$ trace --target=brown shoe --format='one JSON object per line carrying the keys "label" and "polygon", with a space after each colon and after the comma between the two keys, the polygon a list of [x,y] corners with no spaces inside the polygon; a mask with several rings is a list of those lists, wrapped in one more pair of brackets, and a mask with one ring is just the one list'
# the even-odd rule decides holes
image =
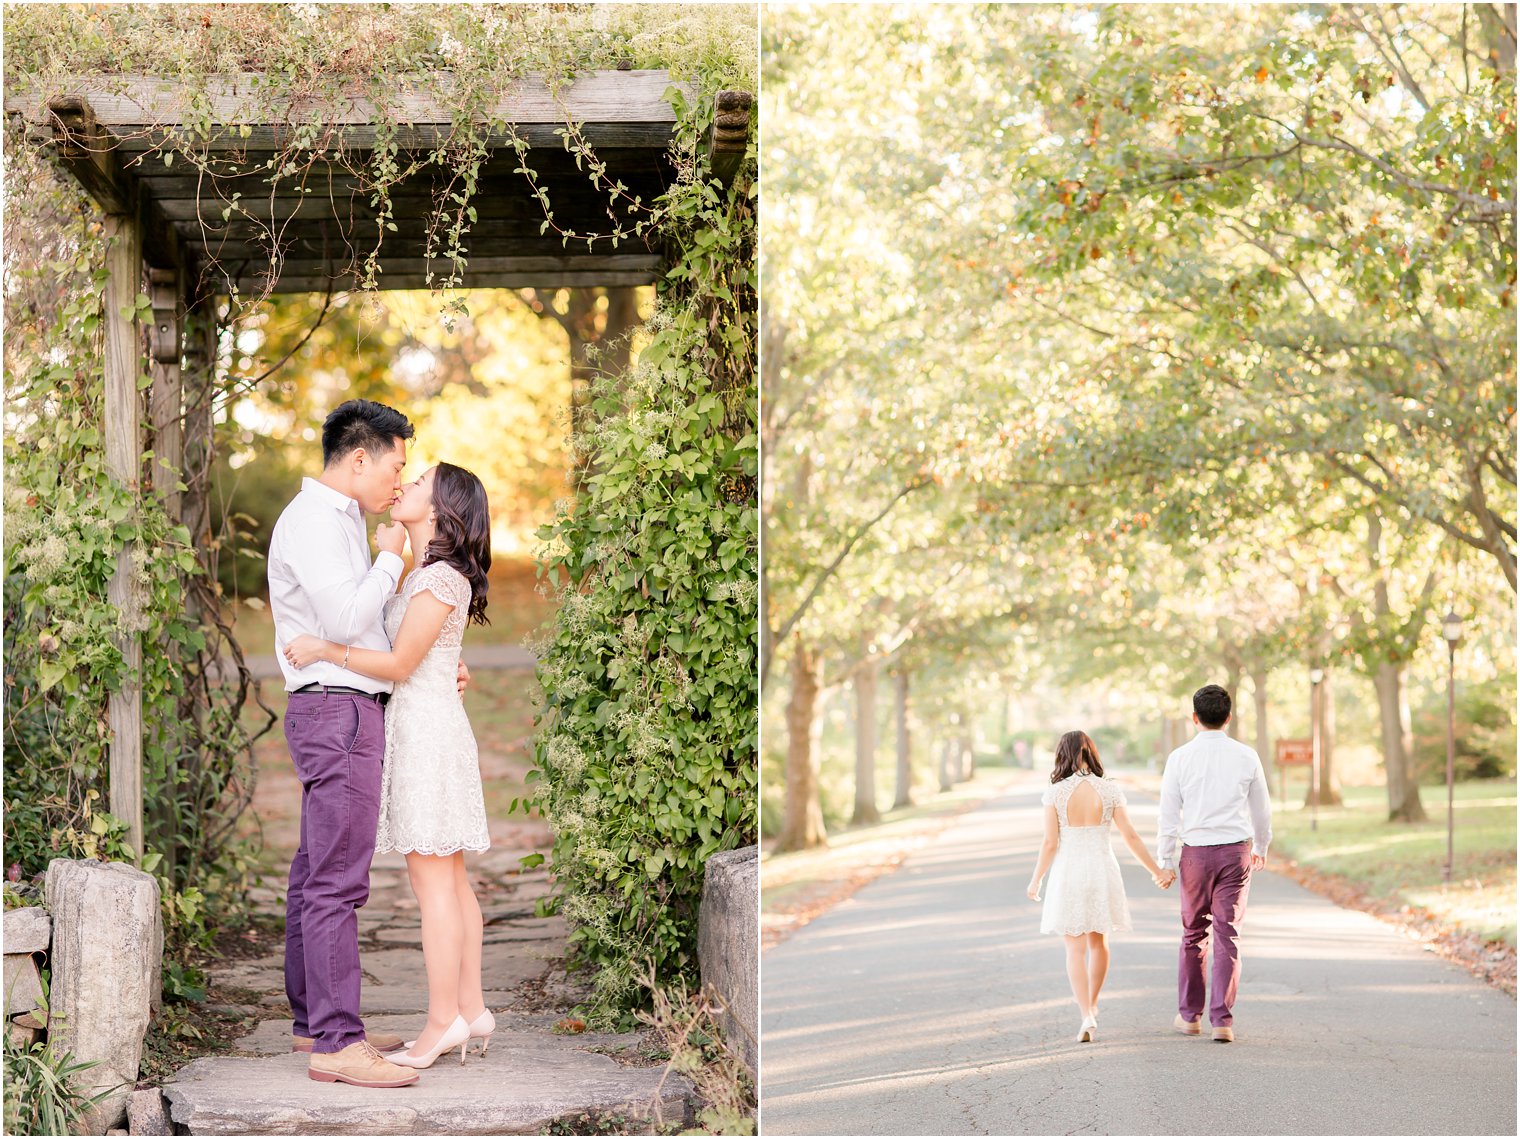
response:
{"label": "brown shoe", "polygon": [[[403,1046],[403,1040],[400,1034],[375,1032],[366,1032],[365,1039],[379,1053],[390,1053],[400,1050]],[[291,1052],[311,1053],[314,1042],[314,1038],[293,1035]]]}
{"label": "brown shoe", "polygon": [[324,1054],[312,1053],[308,1071],[309,1079],[320,1082],[341,1082],[356,1086],[370,1088],[387,1088],[407,1086],[416,1083],[419,1077],[416,1071],[399,1066],[384,1059],[368,1042],[359,1041],[335,1053]]}
{"label": "brown shoe", "polygon": [[1179,1012],[1174,1021],[1174,1027],[1178,1032],[1189,1035],[1199,1035],[1201,1032],[1201,1019],[1192,1021],[1185,1020]]}
{"label": "brown shoe", "polygon": [[1213,1030],[1213,1040],[1216,1042],[1222,1042],[1226,1043],[1235,1041],[1232,1028],[1228,1026],[1216,1026]]}

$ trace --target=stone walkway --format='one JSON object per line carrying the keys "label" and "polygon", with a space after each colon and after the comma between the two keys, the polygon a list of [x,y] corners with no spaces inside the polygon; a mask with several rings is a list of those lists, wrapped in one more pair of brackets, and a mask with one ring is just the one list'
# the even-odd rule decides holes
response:
{"label": "stone walkway", "polygon": [[[471,861],[486,924],[483,971],[498,1029],[486,1057],[473,1050],[462,1067],[457,1052],[441,1059],[411,1088],[372,1090],[313,1082],[306,1076],[307,1057],[289,1052],[291,1022],[284,992],[282,954],[227,963],[212,973],[220,988],[242,990],[242,999],[268,1014],[227,1056],[197,1060],[174,1075],[163,1089],[175,1127],[191,1134],[532,1134],[557,1125],[584,1133],[595,1119],[618,1130],[644,1130],[652,1119],[679,1120],[687,1113],[690,1084],[641,1054],[641,1036],[600,1034],[562,1035],[551,1029],[584,989],[562,971],[566,929],[560,918],[535,918],[533,905],[549,888],[543,870],[519,871],[519,858],[528,851],[503,843]],[[424,1020],[426,988],[417,911],[400,854],[376,857],[369,903],[360,912],[363,1014],[368,1028],[414,1035]],[[279,904],[273,891],[265,891],[262,901],[271,908]]]}

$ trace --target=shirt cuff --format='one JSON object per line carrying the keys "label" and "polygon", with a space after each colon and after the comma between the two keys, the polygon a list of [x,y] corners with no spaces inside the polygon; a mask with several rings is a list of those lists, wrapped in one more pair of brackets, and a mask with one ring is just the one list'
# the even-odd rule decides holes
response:
{"label": "shirt cuff", "polygon": [[404,563],[399,556],[389,551],[381,551],[376,557],[373,566],[380,569],[389,574],[393,590],[398,583],[404,569]]}

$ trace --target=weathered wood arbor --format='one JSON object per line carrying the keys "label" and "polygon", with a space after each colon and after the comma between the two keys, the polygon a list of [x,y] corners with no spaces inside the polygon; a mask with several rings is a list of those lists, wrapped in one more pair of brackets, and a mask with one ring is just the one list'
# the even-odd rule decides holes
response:
{"label": "weathered wood arbor", "polygon": [[[455,192],[454,171],[427,162],[390,189],[390,213],[377,206],[373,181],[353,173],[377,146],[394,143],[402,170],[452,139],[456,112],[438,83],[400,75],[397,88],[410,92],[384,118],[362,97],[319,107],[257,100],[258,75],[232,77],[209,92],[211,130],[207,138],[205,108],[172,82],[151,78],[80,79],[63,90],[6,98],[6,113],[23,119],[28,136],[49,146],[105,213],[109,246],[104,318],[106,460],[111,477],[138,494],[158,494],[201,546],[210,539],[205,497],[179,491],[188,452],[210,455],[216,300],[220,295],[335,291],[356,286],[371,258],[379,289],[413,289],[442,284],[451,275],[434,222],[436,202]],[[473,196],[459,288],[627,287],[655,282],[665,256],[658,232],[638,241],[563,241],[558,229],[599,234],[628,222],[633,197],[648,206],[677,175],[670,150],[677,118],[665,95],[672,82],[666,71],[595,71],[552,89],[543,79],[523,78],[482,120],[511,126],[490,134]],[[110,805],[140,857],[143,850],[142,705],[140,688],[130,685],[111,697]],[[708,144],[712,172],[727,184],[746,151],[752,99],[746,92],[721,92]],[[109,600],[130,615],[134,608],[130,549],[120,551]],[[565,145],[571,130],[593,150],[606,172],[595,182]],[[165,163],[165,143],[191,137],[206,166]],[[131,635],[121,643],[130,670],[141,667],[141,638]],[[298,174],[276,170],[294,142],[303,156]],[[555,225],[546,229],[540,189],[551,204]],[[136,308],[140,293],[151,300],[147,311]],[[531,148],[525,164],[517,143]]]}

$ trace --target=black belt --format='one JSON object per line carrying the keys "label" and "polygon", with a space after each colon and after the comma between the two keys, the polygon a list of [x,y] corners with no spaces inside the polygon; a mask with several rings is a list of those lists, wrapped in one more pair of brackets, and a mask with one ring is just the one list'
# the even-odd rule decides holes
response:
{"label": "black belt", "polygon": [[299,693],[315,693],[352,695],[361,697],[375,702],[382,706],[387,705],[390,698],[390,693],[374,693],[345,686],[322,685],[315,683],[311,683],[294,690],[292,694]]}

